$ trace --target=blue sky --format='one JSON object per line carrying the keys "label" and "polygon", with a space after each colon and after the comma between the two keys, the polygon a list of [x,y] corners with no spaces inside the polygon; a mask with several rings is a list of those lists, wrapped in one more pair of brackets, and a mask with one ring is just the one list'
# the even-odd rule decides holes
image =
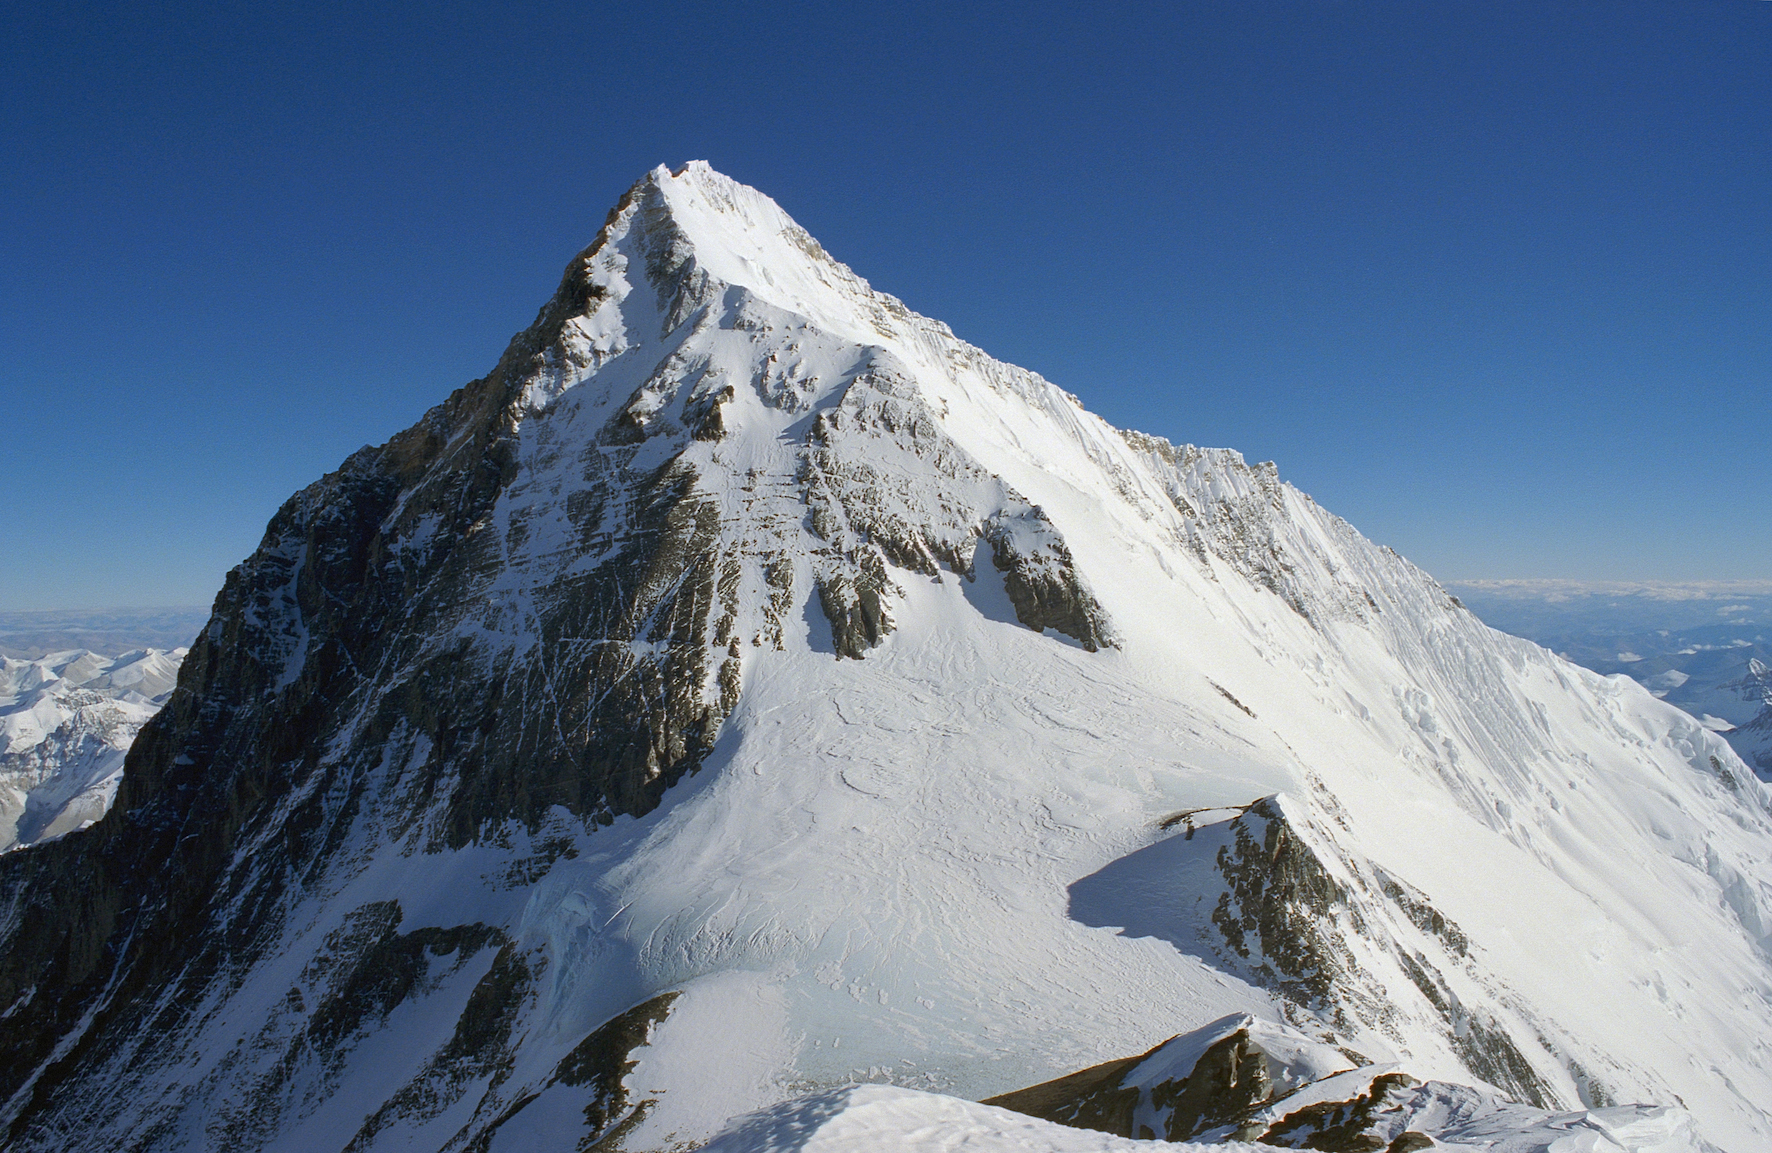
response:
{"label": "blue sky", "polygon": [[997,356],[1041,371],[1113,422],[1268,460],[1323,504],[1443,578],[1710,579],[1772,577],[1772,4],[1757,0],[1224,1],[1165,5],[478,5],[30,5],[0,32],[0,383],[7,478],[0,527],[0,610],[206,602],[282,500],[363,444],[382,441],[495,361],[626,186],[652,165],[701,158],[772,195],[842,261]]}

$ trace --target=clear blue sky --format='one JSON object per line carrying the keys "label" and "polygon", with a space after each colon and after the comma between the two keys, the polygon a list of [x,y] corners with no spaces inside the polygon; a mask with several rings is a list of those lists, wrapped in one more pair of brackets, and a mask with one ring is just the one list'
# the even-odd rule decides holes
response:
{"label": "clear blue sky", "polygon": [[490,368],[624,189],[649,167],[698,157],[767,192],[855,270],[994,354],[1041,371],[1115,423],[1268,459],[1317,500],[1441,577],[1739,578],[1772,576],[1772,4],[1757,0],[1340,0],[1219,0],[1150,5],[24,4],[0,33],[0,393],[6,481],[0,515],[0,610],[206,602],[284,497]]}

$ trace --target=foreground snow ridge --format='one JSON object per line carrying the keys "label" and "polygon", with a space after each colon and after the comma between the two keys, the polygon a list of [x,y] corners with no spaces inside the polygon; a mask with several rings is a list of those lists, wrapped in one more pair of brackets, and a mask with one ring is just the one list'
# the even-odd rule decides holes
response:
{"label": "foreground snow ridge", "polygon": [[[1605,679],[1482,625],[1425,574],[1281,481],[1274,466],[1110,427],[1049,381],[990,357],[856,277],[762,194],[696,163],[638,181],[492,372],[290,499],[224,586],[164,708],[136,736],[112,810],[88,829],[0,857],[0,1141],[11,1149],[667,1150],[713,1141],[733,1117],[855,1082],[883,1083],[880,1116],[928,1092],[958,1120],[1102,1148],[1145,1131],[1174,1141],[1370,1139],[1408,1115],[1427,1137],[1523,1141],[1549,1124],[1577,1149],[1650,1148],[1629,1126],[1695,1131],[1728,1153],[1772,1147],[1772,795],[1719,736],[1626,679]],[[989,1098],[1113,1129],[1059,1132],[955,1100]]]}
{"label": "foreground snow ridge", "polygon": [[792,1100],[735,1120],[731,1127],[702,1147],[708,1153],[943,1153],[958,1149],[990,1153],[1124,1153],[1161,1150],[1227,1150],[1233,1153],[1267,1147],[1239,1143],[1207,1145],[1130,1140],[1042,1121],[1006,1110],[937,1094],[882,1085],[863,1085],[837,1089]]}
{"label": "foreground snow ridge", "polygon": [[[1167,1149],[1195,1153],[1255,1153],[1280,1147],[1232,1140],[1207,1143],[1132,1140],[1041,1121],[1010,1111],[942,1095],[882,1085],[859,1085],[802,1097],[742,1117],[702,1148],[707,1153],[952,1153],[1155,1153]],[[1499,1153],[1702,1153],[1705,1148],[1682,1111],[1617,1108],[1531,1118],[1530,1111],[1491,1106],[1457,1114],[1458,1100],[1434,1100],[1421,1113],[1438,1104],[1441,1120],[1454,1119],[1431,1145],[1411,1144],[1402,1148]]]}

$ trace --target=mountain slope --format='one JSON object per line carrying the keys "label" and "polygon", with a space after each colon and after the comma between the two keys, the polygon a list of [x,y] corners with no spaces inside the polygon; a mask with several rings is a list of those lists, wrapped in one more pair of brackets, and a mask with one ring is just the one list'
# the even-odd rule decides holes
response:
{"label": "mountain slope", "polygon": [[141,732],[111,814],[89,830],[0,860],[0,1000],[10,1025],[0,1075],[11,1148],[68,1148],[75,1138],[142,1147],[518,1149],[599,1139],[636,1151],[707,1139],[732,1115],[852,1077],[987,1097],[1131,1053],[1230,1013],[1251,1012],[1442,1081],[1482,1082],[1535,1107],[1678,1102],[1726,1149],[1770,1141],[1772,797],[1719,738],[1626,680],[1601,678],[1481,625],[1423,573],[1239,456],[1112,429],[1036,375],[999,363],[854,277],[764,196],[693,164],[637,183],[492,373],[290,500],[224,587],[165,710]]}

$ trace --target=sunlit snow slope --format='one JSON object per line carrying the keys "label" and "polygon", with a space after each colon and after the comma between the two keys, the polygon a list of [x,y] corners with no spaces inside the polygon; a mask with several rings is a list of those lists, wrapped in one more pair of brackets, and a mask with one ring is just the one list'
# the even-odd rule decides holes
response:
{"label": "sunlit snow slope", "polygon": [[168,707],[136,744],[115,812],[89,831],[5,859],[0,1001],[17,1027],[0,1074],[14,1147],[531,1149],[598,1137],[634,1151],[708,1139],[733,1115],[857,1078],[979,1099],[1133,1053],[1231,1012],[1281,1019],[1363,1056],[1551,1110],[1634,1102],[1685,1106],[1709,1140],[1737,1153],[1772,1147],[1772,797],[1722,740],[1625,678],[1604,679],[1482,625],[1415,567],[1240,456],[1112,429],[1046,380],[990,358],[857,279],[761,194],[697,164],[638,183],[494,373],[290,501],[221,594]]}

